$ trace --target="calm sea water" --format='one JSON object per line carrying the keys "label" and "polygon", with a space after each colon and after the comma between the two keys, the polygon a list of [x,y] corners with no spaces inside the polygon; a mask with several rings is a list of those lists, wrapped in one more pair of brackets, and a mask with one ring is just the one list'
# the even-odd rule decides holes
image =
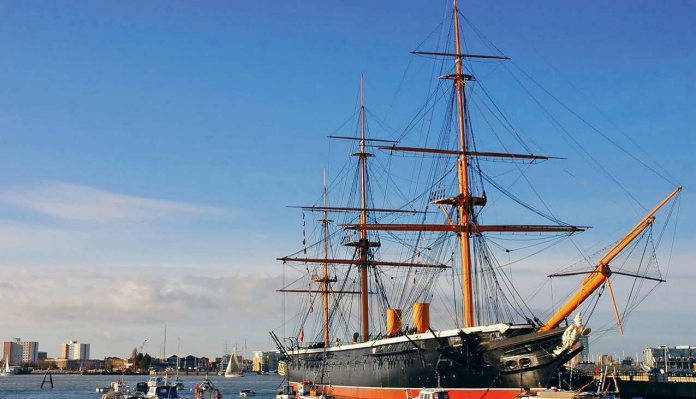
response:
{"label": "calm sea water", "polygon": [[[44,375],[15,375],[7,377],[0,377],[0,399],[101,399],[102,394],[94,392],[97,386],[108,386],[110,382],[116,380],[120,376],[53,375],[54,389],[39,389]],[[225,399],[234,398],[239,398],[239,391],[243,389],[250,389],[258,393],[256,398],[261,399],[275,398],[277,387],[282,383],[282,377],[275,375],[262,376],[256,375],[248,375],[244,377],[227,379],[222,376],[209,376],[222,392]],[[180,396],[187,398],[193,398],[193,389],[196,384],[202,381],[203,376],[180,376],[185,385],[185,390],[180,391]],[[138,381],[146,381],[149,376],[121,376],[127,385],[135,386]]]}

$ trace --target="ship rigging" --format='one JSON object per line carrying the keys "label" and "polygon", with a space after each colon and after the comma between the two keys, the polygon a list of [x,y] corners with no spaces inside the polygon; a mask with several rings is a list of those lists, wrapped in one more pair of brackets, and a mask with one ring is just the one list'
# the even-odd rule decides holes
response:
{"label": "ship rigging", "polygon": [[[300,206],[303,217],[303,250],[277,259],[299,267],[310,280],[300,279],[280,289],[281,293],[304,293],[304,310],[297,314],[297,334],[288,345],[275,338],[283,355],[289,381],[313,380],[322,392],[343,397],[374,398],[403,397],[403,390],[412,395],[417,388],[442,386],[455,389],[454,398],[478,392],[493,397],[510,397],[524,387],[545,385],[557,367],[579,353],[578,338],[589,333],[579,315],[569,324],[567,319],[597,291],[608,286],[619,330],[623,328],[610,280],[611,273],[661,282],[660,278],[610,268],[610,263],[652,228],[657,213],[680,193],[681,186],[677,187],[602,255],[593,270],[554,274],[553,276],[587,274],[579,289],[543,322],[524,301],[509,277],[500,267],[487,239],[491,234],[549,234],[550,238],[536,238],[537,244],[549,245],[589,228],[565,222],[524,202],[483,170],[482,160],[531,164],[564,158],[525,152],[479,150],[471,125],[467,85],[477,79],[464,66],[465,60],[508,60],[506,56],[463,53],[459,12],[454,0],[452,14],[454,50],[450,51],[416,51],[412,54],[452,60],[454,69],[440,76],[440,81],[452,81],[449,107],[437,145],[402,145],[400,140],[371,137],[368,129],[363,77],[360,82],[357,135],[331,135],[330,139],[348,142],[358,147],[351,155],[357,159],[354,177],[343,188],[348,198],[345,204],[333,205],[325,171],[320,205]],[[375,151],[392,156],[402,155],[422,162],[433,161],[426,183],[408,190],[388,179],[379,186],[386,192],[393,190],[406,200],[395,206],[375,205],[370,167]],[[484,209],[491,205],[486,185],[550,223],[538,224],[523,221],[516,224],[484,223]],[[441,313],[456,309],[451,330],[435,330],[430,322],[430,303],[434,296],[445,296],[441,276],[452,288],[452,306]],[[304,342],[305,328],[318,298],[322,298],[319,322],[320,339]],[[305,214],[318,214],[319,227],[308,245]],[[359,311],[354,313],[353,303],[359,304]],[[404,325],[410,315],[413,325]],[[343,219],[338,224],[331,214]]]}

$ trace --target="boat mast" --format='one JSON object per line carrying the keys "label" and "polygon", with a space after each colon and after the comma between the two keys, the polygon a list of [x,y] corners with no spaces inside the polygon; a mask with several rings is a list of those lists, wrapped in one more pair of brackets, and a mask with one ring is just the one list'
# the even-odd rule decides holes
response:
{"label": "boat mast", "polygon": [[[387,144],[396,145],[397,141],[384,139],[368,138],[366,130],[366,111],[364,97],[364,78],[361,74],[360,87],[360,133],[359,137],[349,136],[328,136],[329,138],[345,140],[359,141],[359,151],[350,155],[359,157],[360,181],[360,205],[355,207],[327,206],[326,174],[324,180],[323,202],[322,206],[301,206],[302,211],[322,212],[323,232],[324,239],[323,256],[314,258],[286,256],[276,259],[285,262],[299,262],[307,264],[317,264],[323,267],[322,277],[316,276],[312,281],[320,284],[319,289],[297,289],[285,287],[276,291],[280,292],[303,293],[312,294],[321,293],[323,301],[324,345],[329,347],[329,311],[328,298],[329,294],[345,295],[361,295],[361,330],[359,339],[366,342],[369,338],[369,295],[373,294],[369,289],[368,271],[370,267],[386,266],[391,267],[426,268],[448,268],[449,266],[439,263],[429,263],[375,260],[370,253],[370,248],[380,247],[380,241],[371,242],[367,231],[376,230],[375,226],[367,223],[367,213],[414,214],[423,212],[407,209],[368,208],[367,187],[367,159],[373,155],[366,151],[367,143]],[[343,245],[356,248],[354,254],[350,259],[330,258],[328,251],[328,224],[332,222],[328,217],[328,212],[356,212],[359,216],[359,223],[355,225],[343,225],[343,229],[359,231],[359,239],[344,243]],[[330,264],[356,266],[360,272],[360,290],[331,290],[330,284],[336,282],[336,278],[329,277],[328,268]],[[459,231],[457,226],[439,226],[438,231]],[[409,231],[426,231],[419,225],[409,225]]]}
{"label": "boat mast", "polygon": [[[367,342],[369,334],[369,316],[368,287],[368,262],[369,242],[367,236],[367,229],[361,227],[360,232],[359,248],[361,293],[361,316],[362,340]],[[366,163],[368,154],[365,151],[365,117],[364,94],[364,78],[361,73],[360,88],[360,151],[359,155],[361,175],[361,198],[360,225],[364,227],[367,223],[367,187],[366,183],[367,173],[367,167]]]}
{"label": "boat mast", "polygon": [[458,236],[460,248],[462,275],[462,291],[464,327],[474,327],[474,305],[472,281],[469,224],[471,209],[469,193],[467,149],[466,121],[465,83],[467,76],[463,72],[457,0],[453,0],[453,12],[455,36],[455,61],[456,73],[454,77],[457,99],[458,123],[460,148],[461,152],[457,161],[458,183],[458,214],[457,223],[462,229]]}
{"label": "boat mast", "polygon": [[[449,222],[442,224],[395,224],[368,224],[363,211],[359,224],[345,225],[344,229],[360,231],[361,241],[366,241],[361,247],[361,255],[368,255],[367,249],[372,244],[367,241],[367,231],[451,232],[456,234],[459,242],[462,274],[462,289],[463,323],[464,327],[472,327],[476,325],[471,246],[471,236],[488,232],[537,232],[541,233],[564,232],[571,234],[585,230],[586,227],[566,224],[546,225],[509,224],[499,225],[478,225],[474,219],[474,206],[484,207],[487,202],[485,195],[479,196],[473,195],[468,176],[468,160],[472,157],[511,159],[546,160],[562,158],[527,154],[470,151],[467,141],[467,107],[465,87],[467,81],[475,81],[474,77],[466,73],[462,63],[464,59],[477,59],[508,60],[509,57],[502,55],[486,55],[462,53],[460,33],[459,15],[457,0],[453,0],[453,18],[455,46],[454,52],[411,51],[412,54],[443,57],[453,57],[455,61],[455,73],[440,76],[439,79],[453,79],[457,101],[457,117],[459,145],[456,149],[407,147],[394,145],[377,145],[378,150],[397,151],[456,156],[457,170],[457,194],[451,197],[435,199],[432,203],[440,207]],[[445,205],[458,209],[456,220],[451,220],[449,211],[445,209]],[[365,162],[364,144],[361,140],[361,163]],[[370,266],[376,262],[363,258]],[[366,331],[367,320],[363,320],[363,325]],[[365,297],[363,304],[365,310],[367,305]],[[365,277],[364,288],[368,284]]]}
{"label": "boat mast", "polygon": [[328,297],[329,291],[328,262],[328,223],[327,200],[326,169],[324,169],[323,178],[323,217],[322,221],[323,227],[323,235],[324,243],[323,248],[324,256],[322,282],[323,312],[324,332],[324,347],[329,347],[329,301]]}

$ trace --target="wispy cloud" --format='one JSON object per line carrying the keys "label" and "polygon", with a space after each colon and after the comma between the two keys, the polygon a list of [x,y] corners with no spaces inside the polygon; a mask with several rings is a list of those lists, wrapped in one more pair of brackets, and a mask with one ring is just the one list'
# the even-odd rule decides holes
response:
{"label": "wispy cloud", "polygon": [[209,216],[224,213],[223,209],[216,207],[120,194],[92,187],[62,182],[51,181],[27,186],[23,186],[0,190],[0,203],[41,213],[61,220],[99,223],[125,221],[147,221],[164,219],[174,216],[188,215],[195,216]]}

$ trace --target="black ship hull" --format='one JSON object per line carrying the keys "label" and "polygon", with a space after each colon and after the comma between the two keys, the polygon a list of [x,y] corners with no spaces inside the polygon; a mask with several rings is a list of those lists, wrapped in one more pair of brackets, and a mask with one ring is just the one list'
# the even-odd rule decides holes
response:
{"label": "black ship hull", "polygon": [[313,349],[297,349],[289,352],[285,364],[288,380],[293,383],[310,380],[322,391],[332,396],[366,399],[404,398],[416,395],[421,388],[448,388],[451,398],[468,397],[506,398],[515,396],[524,389],[545,387],[558,367],[576,354],[578,350],[564,350],[557,354],[553,351],[561,344],[562,328],[542,333],[529,326],[494,325],[468,332],[464,330],[453,330],[404,336],[350,345]]}

